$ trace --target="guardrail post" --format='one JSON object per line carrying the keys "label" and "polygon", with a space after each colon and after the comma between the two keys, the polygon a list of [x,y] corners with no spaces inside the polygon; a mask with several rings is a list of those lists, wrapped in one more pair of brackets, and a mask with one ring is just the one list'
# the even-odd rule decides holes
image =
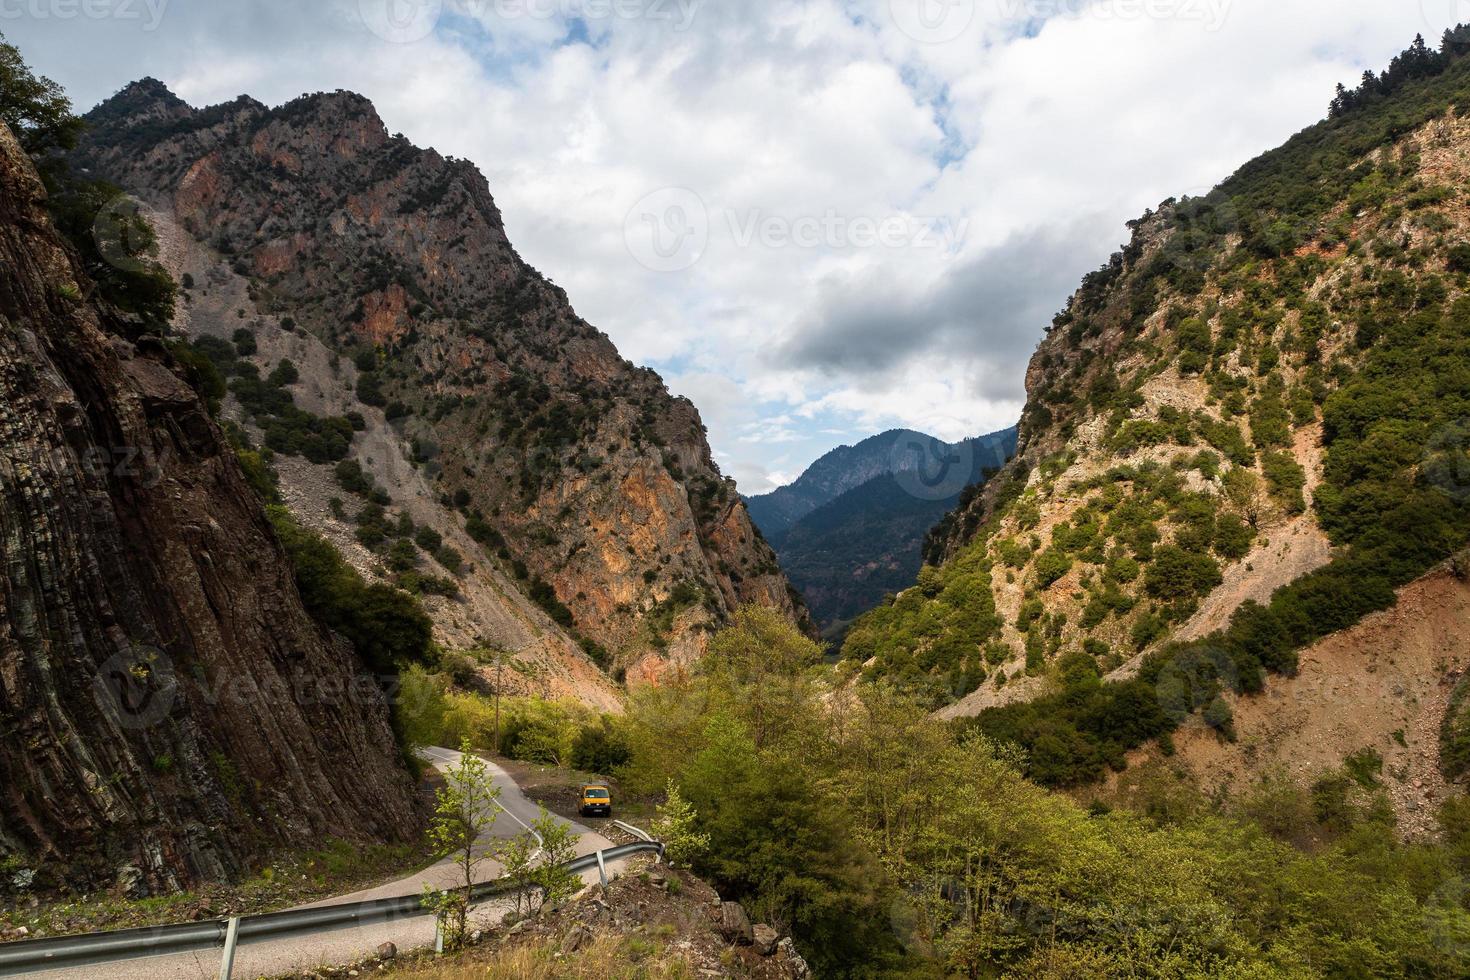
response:
{"label": "guardrail post", "polygon": [[596,854],[600,878],[602,887],[606,890],[608,883],[607,872],[603,850],[598,850]]}
{"label": "guardrail post", "polygon": [[220,972],[219,976],[220,980],[231,980],[240,923],[240,917],[231,917],[228,921],[226,932]]}

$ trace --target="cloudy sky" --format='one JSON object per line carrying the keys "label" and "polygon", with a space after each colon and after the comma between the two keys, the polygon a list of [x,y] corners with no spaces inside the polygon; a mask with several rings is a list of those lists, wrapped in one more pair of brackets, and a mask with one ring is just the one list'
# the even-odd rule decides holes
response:
{"label": "cloudy sky", "polygon": [[373,99],[390,130],[480,165],[523,256],[568,290],[581,315],[608,332],[628,358],[654,367],[702,409],[720,463],[751,494],[787,481],[824,450],[902,424],[953,439],[1006,427],[1020,415],[1025,364],[1044,328],[1086,271],[1101,265],[1126,236],[1124,222],[1168,197],[1205,191],[1242,163],[1322,116],[1336,84],[1383,65],[1421,31],[1433,42],[1456,20],[1470,20],[1468,0],[0,0],[0,28],[38,70],[60,81],[84,110],[141,75],[155,75],[195,106],[247,94],[274,105],[311,90],[353,89]]}

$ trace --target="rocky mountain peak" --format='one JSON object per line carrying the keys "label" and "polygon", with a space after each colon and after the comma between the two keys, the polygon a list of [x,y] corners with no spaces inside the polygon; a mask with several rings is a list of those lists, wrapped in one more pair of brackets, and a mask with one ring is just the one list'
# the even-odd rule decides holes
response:
{"label": "rocky mountain peak", "polygon": [[[191,335],[229,338],[241,328],[292,351],[293,364],[310,356],[302,344],[320,345],[321,372],[297,382],[322,409],[361,417],[366,428],[350,457],[413,494],[446,530],[477,535],[470,558],[476,574],[504,575],[557,621],[536,628],[568,637],[615,673],[656,674],[660,664],[698,654],[711,628],[742,603],[761,603],[802,617],[773,555],[752,526],[744,504],[714,463],[697,410],[672,396],[656,373],[625,362],[608,338],[576,315],[564,291],[524,263],[508,240],[488,184],[478,169],[390,135],[369,101],[351,92],[309,94],[273,110],[243,100],[144,125],[115,125],[117,105],[99,106],[77,161],[145,199],[173,234],[175,271],[196,281],[177,326]],[[240,419],[278,450],[293,448],[247,410]],[[483,624],[466,628],[517,647],[526,635]],[[333,485],[329,468],[303,481],[316,488]],[[385,556],[363,556],[369,570]],[[320,494],[302,485],[299,500]]]}

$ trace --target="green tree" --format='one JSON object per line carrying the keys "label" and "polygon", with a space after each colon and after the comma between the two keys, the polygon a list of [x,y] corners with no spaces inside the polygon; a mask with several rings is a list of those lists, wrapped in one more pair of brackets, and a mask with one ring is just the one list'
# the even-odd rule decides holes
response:
{"label": "green tree", "polygon": [[499,790],[489,778],[486,764],[472,753],[469,741],[461,742],[458,764],[445,773],[446,784],[436,792],[435,810],[428,832],[429,843],[440,857],[452,857],[456,871],[456,883],[454,889],[436,889],[426,884],[423,899],[423,905],[435,911],[447,950],[457,950],[464,945],[467,934],[468,913],[478,868],[491,856],[491,848],[486,839],[497,818]]}
{"label": "green tree", "polygon": [[706,852],[710,843],[710,836],[697,830],[698,815],[695,809],[682,795],[677,784],[671,778],[667,784],[664,802],[656,806],[657,815],[651,823],[651,834],[664,844],[667,858],[673,866],[690,864]]}
{"label": "green tree", "polygon": [[14,132],[23,149],[34,159],[44,175],[55,166],[65,167],[59,161],[59,156],[75,148],[84,126],[82,120],[73,115],[70,102],[60,85],[46,77],[35,75],[24,62],[18,50],[0,35],[0,120]]}
{"label": "green tree", "polygon": [[581,888],[581,879],[564,865],[575,857],[578,835],[573,832],[570,824],[550,814],[543,807],[530,826],[541,844],[542,860],[531,873],[531,881],[540,893],[543,906],[558,906]]}

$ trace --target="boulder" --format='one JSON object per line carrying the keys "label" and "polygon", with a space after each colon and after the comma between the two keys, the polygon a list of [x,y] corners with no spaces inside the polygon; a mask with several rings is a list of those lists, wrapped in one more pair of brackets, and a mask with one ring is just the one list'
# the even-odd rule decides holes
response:
{"label": "boulder", "polygon": [[778,945],[778,950],[791,967],[791,975],[799,980],[803,980],[811,976],[810,968],[804,959],[796,949],[792,939],[788,937],[781,940]]}
{"label": "boulder", "polygon": [[720,909],[719,931],[726,941],[736,945],[751,945],[754,941],[753,929],[747,914],[738,902],[721,902]]}
{"label": "boulder", "polygon": [[573,927],[566,935],[561,944],[560,950],[564,954],[574,953],[591,943],[594,938],[592,931],[586,927],[580,924]]}
{"label": "boulder", "polygon": [[397,957],[397,946],[392,942],[384,942],[377,947],[377,957],[382,960],[391,960]]}
{"label": "boulder", "polygon": [[753,940],[755,948],[763,956],[772,956],[776,951],[780,937],[776,929],[766,924],[758,924],[753,927]]}

